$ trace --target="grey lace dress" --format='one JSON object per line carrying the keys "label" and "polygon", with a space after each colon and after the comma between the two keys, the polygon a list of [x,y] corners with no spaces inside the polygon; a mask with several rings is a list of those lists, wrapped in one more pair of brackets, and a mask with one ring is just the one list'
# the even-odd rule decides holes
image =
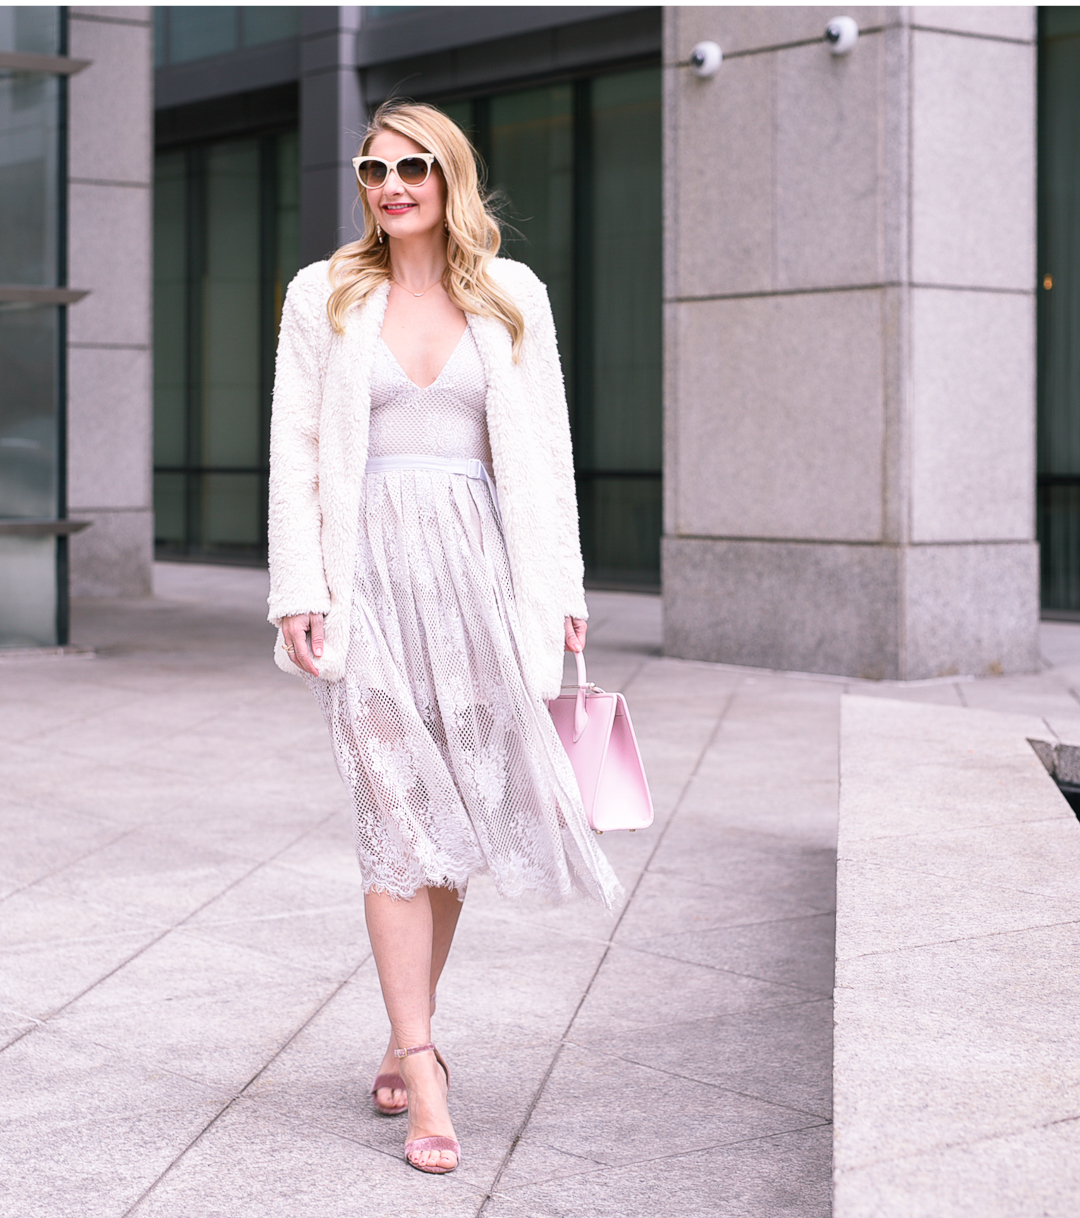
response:
{"label": "grey lace dress", "polygon": [[[356,850],[365,888],[408,899],[423,885],[464,890],[470,877],[486,872],[504,897],[536,896],[555,903],[579,892],[611,908],[619,898],[621,887],[587,823],[570,765],[544,704],[528,694],[522,674],[511,576],[495,500],[485,480],[443,470],[396,468],[365,473],[346,675],[336,682],[306,677],[328,722],[338,767],[355,801]],[[469,327],[434,384],[420,389],[408,377],[380,338],[372,375],[369,459],[413,455],[471,459],[492,467],[485,418],[486,376]]]}

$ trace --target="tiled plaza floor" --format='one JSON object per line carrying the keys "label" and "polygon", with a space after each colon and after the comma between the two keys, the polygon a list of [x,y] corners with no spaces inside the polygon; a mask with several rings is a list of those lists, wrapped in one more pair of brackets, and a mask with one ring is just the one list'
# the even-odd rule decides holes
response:
{"label": "tiled plaza floor", "polygon": [[[579,906],[548,910],[502,903],[483,880],[473,883],[440,995],[434,1035],[453,1067],[453,1115],[464,1149],[461,1169],[441,1179],[412,1172],[400,1157],[405,1123],[376,1116],[365,1094],[388,1032],[363,924],[361,893],[351,847],[348,797],[334,769],[322,721],[304,686],[272,667],[263,572],[169,564],[158,568],[155,600],[77,605],[74,641],[97,648],[94,658],[0,660],[0,818],[0,1214],[7,1218],[382,1218],[415,1216],[820,1218],[829,1213],[832,938],[838,704],[845,682],[674,661],[659,656],[660,601],[655,597],[593,593],[589,677],[627,693],[653,787],[658,819],[651,831],[602,839],[630,895],[616,919]],[[1036,677],[913,687],[877,686],[874,692],[1024,709],[1024,699],[1079,707],[1065,677]],[[1078,626],[1049,626],[1049,646],[1076,660]]]}

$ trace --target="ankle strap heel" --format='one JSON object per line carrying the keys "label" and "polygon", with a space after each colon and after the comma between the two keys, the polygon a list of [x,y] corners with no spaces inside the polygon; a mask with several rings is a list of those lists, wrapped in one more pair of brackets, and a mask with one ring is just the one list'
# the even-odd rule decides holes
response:
{"label": "ankle strap heel", "polygon": [[433,1053],[446,1078],[447,1089],[449,1089],[449,1067],[433,1043],[426,1044],[405,1049],[394,1048],[394,1056],[400,1059],[415,1054],[429,1051]]}
{"label": "ankle strap heel", "polygon": [[415,1054],[428,1051],[433,1051],[438,1058],[437,1051],[433,1043],[429,1043],[422,1045],[405,1049],[399,1048],[395,1048],[393,1052],[396,1058],[403,1058]]}
{"label": "ankle strap heel", "polygon": [[[455,1139],[443,1136],[434,1136],[407,1141],[405,1145],[405,1157],[410,1166],[429,1174],[445,1174],[456,1169],[460,1160],[460,1145]],[[450,1167],[434,1166],[423,1166],[415,1161],[413,1155],[435,1150],[451,1152],[455,1157],[455,1163]],[[424,1045],[407,1048],[395,1048],[394,1055],[400,1059],[416,1054],[429,1051],[433,1053],[446,1078],[447,1089],[449,1089],[449,1071],[446,1063],[432,1042]]]}

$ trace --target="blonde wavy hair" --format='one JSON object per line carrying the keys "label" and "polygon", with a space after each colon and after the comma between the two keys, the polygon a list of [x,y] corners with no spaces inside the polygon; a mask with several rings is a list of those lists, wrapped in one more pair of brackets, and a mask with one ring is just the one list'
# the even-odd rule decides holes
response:
{"label": "blonde wavy hair", "polygon": [[[504,323],[512,336],[515,362],[524,336],[524,320],[518,307],[487,273],[487,264],[497,254],[501,241],[499,225],[482,194],[474,149],[464,133],[450,118],[431,105],[393,99],[378,107],[364,135],[359,155],[366,155],[374,138],[382,132],[394,132],[412,140],[436,157],[436,170],[442,173],[446,185],[447,265],[441,280],[450,300],[464,312],[492,317]],[[334,286],[326,306],[333,330],[342,334],[348,311],[391,277],[390,244],[379,244],[375,217],[364,189],[358,192],[364,213],[364,236],[339,248],[330,260],[329,275]]]}

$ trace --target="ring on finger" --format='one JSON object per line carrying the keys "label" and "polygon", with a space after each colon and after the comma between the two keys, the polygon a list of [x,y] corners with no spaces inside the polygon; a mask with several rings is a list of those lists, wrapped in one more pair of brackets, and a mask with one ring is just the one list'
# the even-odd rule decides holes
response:
{"label": "ring on finger", "polygon": [[295,649],[293,645],[285,645],[285,650],[289,653],[293,653]]}

